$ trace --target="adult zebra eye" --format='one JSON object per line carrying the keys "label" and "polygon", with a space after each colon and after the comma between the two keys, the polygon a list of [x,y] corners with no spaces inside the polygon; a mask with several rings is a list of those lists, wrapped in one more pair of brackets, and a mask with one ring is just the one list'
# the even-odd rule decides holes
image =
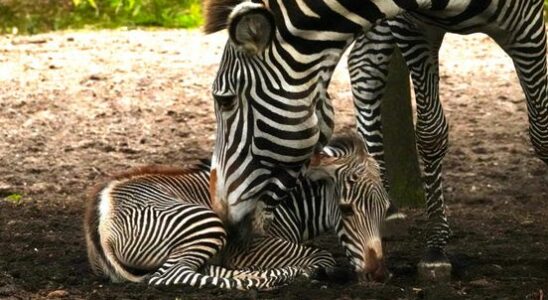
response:
{"label": "adult zebra eye", "polygon": [[345,216],[349,217],[354,215],[354,211],[352,205],[350,204],[340,204],[339,207],[341,212],[343,216]]}
{"label": "adult zebra eye", "polygon": [[221,107],[229,107],[233,105],[235,98],[235,96],[222,96],[214,95],[214,98],[217,104]]}

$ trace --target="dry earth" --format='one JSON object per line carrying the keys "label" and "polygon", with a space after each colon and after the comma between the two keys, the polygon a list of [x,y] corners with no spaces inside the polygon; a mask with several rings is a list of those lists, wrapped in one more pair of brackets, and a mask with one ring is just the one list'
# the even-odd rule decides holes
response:
{"label": "dry earth", "polygon": [[[275,291],[256,294],[182,288],[155,288],[134,284],[112,284],[94,277],[88,268],[81,226],[82,209],[87,189],[105,175],[134,166],[153,163],[177,164],[208,155],[214,138],[214,116],[209,91],[225,39],[224,33],[204,37],[199,31],[101,31],[97,32],[65,32],[26,37],[0,36],[0,299],[63,297],[74,299],[244,299],[256,297],[262,299],[540,299],[548,290],[548,168],[534,156],[527,135],[526,106],[510,60],[484,35],[448,36],[441,53],[442,97],[451,127],[451,147],[445,162],[445,187],[450,219],[454,232],[449,248],[456,267],[451,284],[429,286],[417,281],[415,265],[422,253],[424,217],[421,210],[407,210],[410,216],[399,233],[387,240],[387,255],[394,278],[385,285],[363,286],[353,283],[311,283],[303,281]],[[347,130],[353,126],[353,108],[344,64],[337,72],[330,91],[336,106],[338,130]],[[339,261],[345,261],[341,251],[328,236],[316,243],[335,252]]]}

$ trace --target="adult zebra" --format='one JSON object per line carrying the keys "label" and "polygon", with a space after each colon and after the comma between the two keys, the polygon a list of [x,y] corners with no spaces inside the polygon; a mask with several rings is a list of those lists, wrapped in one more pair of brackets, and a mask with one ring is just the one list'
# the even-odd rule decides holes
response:
{"label": "adult zebra", "polygon": [[416,96],[417,110],[416,132],[418,149],[424,165],[427,204],[426,209],[429,221],[427,245],[429,249],[438,250],[427,252],[430,256],[439,257],[448,265],[443,249],[447,242],[450,230],[445,211],[441,174],[442,162],[448,147],[448,126],[439,97],[439,70],[438,53],[446,32],[461,34],[480,32],[488,34],[513,60],[522,88],[527,100],[530,137],[536,153],[544,162],[548,163],[548,111],[546,49],[546,34],[543,16],[543,1],[518,0],[514,1],[471,1],[458,15],[448,11],[430,12],[410,12],[402,14],[394,19],[385,21],[358,37],[349,55],[348,62],[357,114],[358,130],[366,142],[368,149],[377,160],[382,170],[385,186],[388,190],[384,166],[384,150],[380,109],[380,102],[385,90],[389,64],[395,45],[400,48],[410,71]]}
{"label": "adult zebra", "polygon": [[[541,158],[548,163],[548,101],[546,97],[546,36],[542,22],[542,0],[366,0],[362,1],[340,0],[268,0],[261,1],[211,0],[207,3],[206,33],[228,28],[229,38],[213,87],[217,124],[217,138],[214,153],[214,169],[210,187],[216,212],[230,224],[238,223],[258,208],[259,200],[268,206],[281,200],[294,185],[313,153],[330,139],[333,126],[333,110],[326,90],[333,71],[345,48],[359,35],[380,24],[369,36],[362,37],[361,42],[377,41],[376,34],[390,36],[389,29],[400,38],[414,78],[423,78],[417,89],[422,93],[418,97],[417,141],[425,164],[429,226],[426,252],[420,264],[425,274],[445,274],[451,268],[444,251],[449,229],[445,214],[441,184],[441,161],[447,147],[447,126],[437,96],[436,54],[443,31],[448,31],[451,25],[462,33],[481,29],[496,38],[513,58],[527,95],[530,127],[534,147]],[[381,73],[369,73],[373,86],[360,87],[361,75],[353,73],[360,128],[370,148],[381,145],[378,108],[378,101],[367,101],[378,97],[386,72],[383,67],[390,56],[391,46],[381,39],[382,43],[374,50],[382,56],[370,56],[367,46],[354,48],[350,68],[363,75],[372,64]],[[383,20],[396,17],[407,10],[408,14],[395,21],[412,23],[405,27],[382,25]],[[423,30],[418,23],[428,24],[439,30]],[[372,151],[380,155],[381,146]]]}

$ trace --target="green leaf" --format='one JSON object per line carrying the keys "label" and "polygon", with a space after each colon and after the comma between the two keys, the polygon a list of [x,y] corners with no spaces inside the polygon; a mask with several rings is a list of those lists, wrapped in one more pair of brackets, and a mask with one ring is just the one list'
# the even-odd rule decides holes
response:
{"label": "green leaf", "polygon": [[[91,6],[95,9],[97,10],[98,8],[96,4],[95,0],[87,0],[90,6]],[[76,0],[79,1],[81,0]]]}
{"label": "green leaf", "polygon": [[17,193],[14,193],[4,198],[5,201],[18,205],[21,204],[22,200],[22,195]]}

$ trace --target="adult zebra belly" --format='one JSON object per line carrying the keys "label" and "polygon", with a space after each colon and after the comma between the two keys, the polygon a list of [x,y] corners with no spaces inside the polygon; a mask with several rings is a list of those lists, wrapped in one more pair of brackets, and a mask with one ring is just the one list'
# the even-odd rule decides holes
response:
{"label": "adult zebra belly", "polygon": [[[401,17],[407,20],[422,27],[430,27],[440,31],[458,34],[484,33],[491,34],[496,34],[501,31],[506,31],[510,25],[505,23],[514,13],[514,6],[519,6],[519,0],[510,3],[506,0],[494,0],[490,1],[486,0],[471,0],[468,4],[452,10],[432,11],[408,12]],[[529,1],[539,1],[537,0],[526,0]]]}

